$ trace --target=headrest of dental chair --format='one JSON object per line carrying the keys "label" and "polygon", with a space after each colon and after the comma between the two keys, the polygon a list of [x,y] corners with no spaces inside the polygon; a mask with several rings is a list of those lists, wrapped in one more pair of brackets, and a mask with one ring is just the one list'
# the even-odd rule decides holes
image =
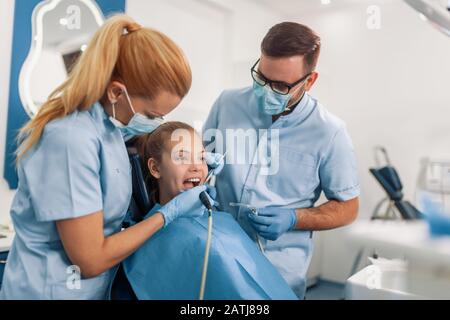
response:
{"label": "headrest of dental chair", "polygon": [[389,166],[381,168],[371,168],[370,171],[386,192],[391,200],[396,201],[400,201],[403,197],[403,193],[402,191],[403,187],[397,172],[394,167]]}
{"label": "headrest of dental chair", "polygon": [[149,192],[145,179],[144,172],[142,169],[142,163],[139,155],[136,150],[131,143],[127,143],[127,148],[131,167],[132,177],[132,202],[129,209],[131,218],[133,221],[138,222],[142,220],[144,216],[148,213],[152,206],[148,190]]}

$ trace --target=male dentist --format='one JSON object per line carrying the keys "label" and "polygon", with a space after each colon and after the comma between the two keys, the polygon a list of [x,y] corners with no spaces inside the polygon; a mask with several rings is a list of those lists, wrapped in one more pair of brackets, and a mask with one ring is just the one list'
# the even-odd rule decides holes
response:
{"label": "male dentist", "polygon": [[[226,165],[216,180],[217,199],[222,209],[233,214],[250,236],[261,243],[266,255],[294,290],[300,299],[304,298],[306,287],[306,274],[312,255],[312,231],[332,229],[349,224],[357,217],[360,193],[355,156],[351,140],[343,122],[324,108],[317,100],[308,94],[318,77],[316,68],[321,46],[319,36],[307,26],[291,22],[283,22],[272,27],[262,41],[260,57],[250,70],[254,86],[241,89],[224,91],[214,104],[204,127],[203,136],[208,150],[219,152],[227,151]],[[314,208],[322,191],[328,201]],[[249,207],[257,208],[256,212]]]}

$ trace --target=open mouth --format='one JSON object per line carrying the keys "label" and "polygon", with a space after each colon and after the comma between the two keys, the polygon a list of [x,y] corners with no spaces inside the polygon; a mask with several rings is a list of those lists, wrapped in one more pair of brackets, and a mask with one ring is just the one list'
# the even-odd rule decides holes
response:
{"label": "open mouth", "polygon": [[185,188],[192,188],[197,186],[201,184],[200,183],[201,179],[199,178],[189,178],[184,181],[183,184]]}

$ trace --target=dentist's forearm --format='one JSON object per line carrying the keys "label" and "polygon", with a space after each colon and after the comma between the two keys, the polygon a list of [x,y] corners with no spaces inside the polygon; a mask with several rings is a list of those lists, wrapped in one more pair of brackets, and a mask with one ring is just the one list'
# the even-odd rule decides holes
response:
{"label": "dentist's forearm", "polygon": [[158,213],[122,231],[105,238],[102,249],[105,258],[103,269],[106,270],[116,265],[124,260],[133,253],[145,242],[164,226],[164,217],[159,213]]}
{"label": "dentist's forearm", "polygon": [[161,213],[157,213],[137,224],[113,235],[105,237],[103,233],[103,212],[98,212],[90,215],[74,219],[58,221],[56,223],[59,234],[65,250],[72,264],[77,265],[80,269],[82,275],[87,278],[94,277],[102,273],[118,264],[134,252],[148,239],[164,226],[164,219]]}
{"label": "dentist's forearm", "polygon": [[341,202],[335,200],[331,200],[315,208],[301,209],[296,209],[297,222],[294,229],[301,230],[309,230],[316,231],[333,229],[347,225],[353,222],[356,218],[358,214],[359,202],[358,197],[350,200]]}

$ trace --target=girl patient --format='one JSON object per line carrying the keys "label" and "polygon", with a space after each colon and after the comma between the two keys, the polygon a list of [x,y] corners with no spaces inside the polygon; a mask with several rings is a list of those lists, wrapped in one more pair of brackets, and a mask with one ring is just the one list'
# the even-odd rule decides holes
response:
{"label": "girl patient", "polygon": [[[127,259],[123,263],[123,270],[137,299],[198,299],[207,235],[208,217],[206,209],[202,207],[204,214],[194,218],[179,218],[156,234]],[[225,212],[213,211],[213,228],[204,299],[298,299],[275,268],[241,228],[231,215]],[[151,195],[155,205],[145,218],[149,217],[178,194],[183,191],[204,183],[208,170],[205,160],[205,152],[200,136],[189,125],[179,122],[167,122],[150,134],[142,137],[138,142],[138,150],[147,170],[149,183],[152,191]]]}

